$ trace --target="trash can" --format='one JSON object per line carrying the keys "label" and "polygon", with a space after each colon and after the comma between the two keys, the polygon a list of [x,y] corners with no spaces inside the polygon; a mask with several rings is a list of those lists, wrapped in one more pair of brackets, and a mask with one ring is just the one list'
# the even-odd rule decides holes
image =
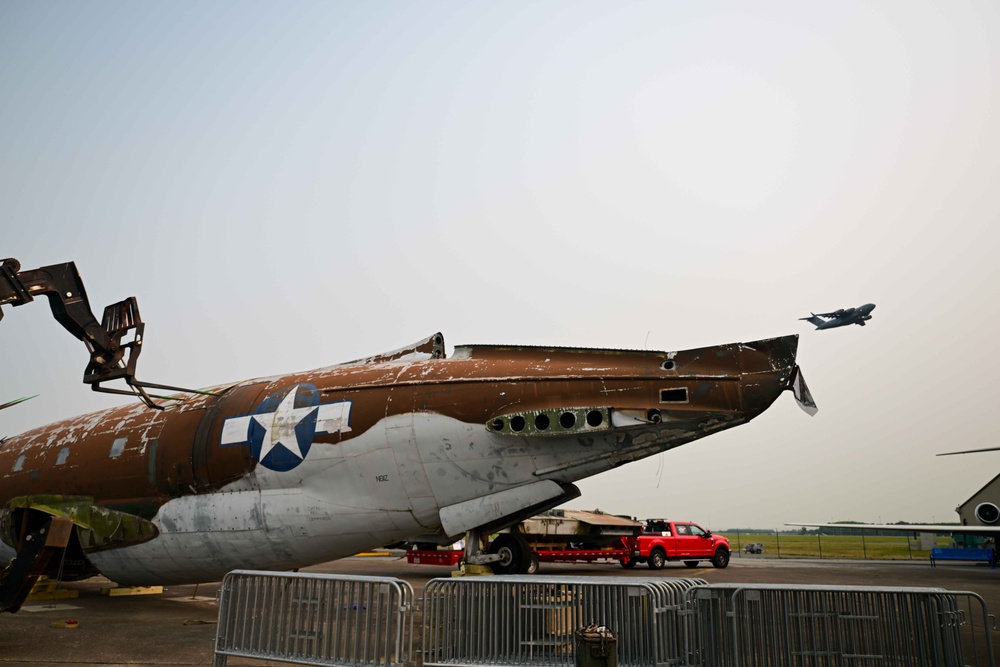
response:
{"label": "trash can", "polygon": [[617,667],[617,639],[614,633],[606,627],[594,624],[575,630],[575,667]]}

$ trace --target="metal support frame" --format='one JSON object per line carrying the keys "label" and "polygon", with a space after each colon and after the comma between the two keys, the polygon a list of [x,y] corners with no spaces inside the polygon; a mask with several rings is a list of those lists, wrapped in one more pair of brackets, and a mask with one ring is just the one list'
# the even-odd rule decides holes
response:
{"label": "metal support frame", "polygon": [[[102,322],[98,323],[93,313],[81,278],[74,263],[70,262],[23,271],[17,259],[9,258],[0,261],[0,306],[9,305],[16,307],[33,301],[36,295],[47,296],[54,317],[66,330],[85,343],[90,354],[90,360],[85,370],[83,381],[98,392],[136,396],[148,406],[155,409],[164,409],[151,399],[182,400],[175,397],[148,394],[146,388],[201,394],[211,393],[184,388],[140,381],[136,377],[136,363],[141,350],[144,328],[135,296],[105,307]],[[104,387],[101,383],[123,379],[129,390]],[[0,308],[0,320],[4,314]]]}
{"label": "metal support frame", "polygon": [[687,593],[686,608],[687,645],[691,648],[688,664],[721,667],[745,665],[844,665],[863,664],[962,667],[995,665],[991,634],[996,628],[982,598],[975,593],[931,588],[784,585],[717,584],[696,587]]}
{"label": "metal support frame", "polygon": [[592,624],[607,626],[617,638],[616,658],[618,666],[682,666],[686,657],[681,612],[686,591],[706,581],[692,578],[578,577],[511,575],[506,576],[433,579],[425,585],[423,599],[423,663],[424,667],[471,666],[488,664],[572,667],[575,663],[575,631]]}
{"label": "metal support frame", "polygon": [[16,613],[26,599],[35,583],[45,570],[53,556],[64,551],[68,544],[73,525],[71,519],[51,516],[40,512],[35,515],[40,519],[37,523],[30,521],[23,521],[20,543],[17,554],[4,571],[0,572],[0,612]]}
{"label": "metal support frame", "polygon": [[219,592],[219,610],[213,667],[225,667],[228,657],[274,660],[298,664],[356,667],[401,667],[410,663],[412,653],[414,592],[409,583],[395,578],[340,575],[284,573],[237,570],[226,575]]}
{"label": "metal support frame", "polygon": [[[227,655],[314,665],[459,667],[488,665],[572,667],[581,648],[578,631],[589,625],[605,626],[614,641],[606,647],[617,665],[655,667],[765,665],[769,667],[823,665],[994,666],[992,635],[997,627],[982,598],[974,593],[931,588],[786,585],[714,584],[695,578],[504,576],[431,579],[425,586],[419,610],[408,583],[392,578],[238,571],[226,575],[220,593],[215,667],[224,667]],[[422,615],[420,655],[413,653],[415,615]]]}

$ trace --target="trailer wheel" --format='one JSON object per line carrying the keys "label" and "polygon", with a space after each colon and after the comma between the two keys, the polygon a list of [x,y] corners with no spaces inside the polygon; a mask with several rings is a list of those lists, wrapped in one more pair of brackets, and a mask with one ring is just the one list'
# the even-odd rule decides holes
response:
{"label": "trailer wheel", "polygon": [[637,565],[637,560],[632,557],[628,558],[620,561],[621,566],[626,569],[632,569]]}
{"label": "trailer wheel", "polygon": [[650,569],[659,570],[664,567],[666,560],[666,555],[664,551],[661,547],[655,547],[650,553],[648,560],[648,565]]}
{"label": "trailer wheel", "polygon": [[531,550],[527,542],[522,536],[510,533],[502,533],[490,542],[488,553],[500,555],[500,560],[489,565],[495,574],[526,574],[530,565]]}
{"label": "trailer wheel", "polygon": [[720,569],[725,568],[728,566],[730,559],[730,551],[724,547],[719,547],[716,551],[711,561],[713,566]]}
{"label": "trailer wheel", "polygon": [[540,566],[539,558],[536,553],[531,553],[529,559],[527,574],[535,574],[539,572]]}

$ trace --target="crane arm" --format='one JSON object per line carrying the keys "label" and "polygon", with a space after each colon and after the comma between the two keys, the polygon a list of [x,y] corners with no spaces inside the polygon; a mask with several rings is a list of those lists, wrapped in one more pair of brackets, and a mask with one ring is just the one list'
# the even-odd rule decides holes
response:
{"label": "crane arm", "polygon": [[[105,307],[102,321],[98,322],[93,314],[82,280],[74,263],[70,262],[22,271],[19,262],[11,257],[0,261],[0,305],[21,306],[34,300],[35,296],[43,295],[48,298],[53,316],[66,330],[85,343],[90,353],[90,361],[86,368],[83,381],[95,391],[136,396],[151,408],[162,409],[143,388],[148,387],[197,393],[207,393],[164,385],[140,382],[135,376],[135,367],[141,349],[144,327],[135,296]],[[130,388],[125,390],[102,387],[101,383],[122,378]],[[4,314],[0,308],[0,320]],[[152,396],[167,399],[172,397]]]}

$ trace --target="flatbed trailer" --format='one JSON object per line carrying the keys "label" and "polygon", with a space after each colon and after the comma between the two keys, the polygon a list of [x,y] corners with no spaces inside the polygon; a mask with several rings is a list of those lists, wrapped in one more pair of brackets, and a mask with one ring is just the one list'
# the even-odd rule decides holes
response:
{"label": "flatbed trailer", "polygon": [[[636,548],[636,539],[642,528],[642,524],[634,520],[597,511],[553,510],[524,521],[509,530],[525,538],[531,551],[532,562],[528,573],[536,572],[540,563],[603,563],[616,562],[628,567]],[[407,561],[412,564],[457,565],[465,553],[459,549],[417,549],[407,550]]]}
{"label": "flatbed trailer", "polygon": [[[628,548],[607,549],[532,549],[532,553],[539,562],[588,563],[610,562],[627,563],[632,555],[632,549]],[[459,564],[464,554],[463,550],[417,549],[411,549],[406,552],[407,560],[410,564],[442,565],[451,566]]]}
{"label": "flatbed trailer", "polygon": [[627,548],[611,549],[595,549],[591,550],[583,549],[551,549],[533,550],[533,554],[537,557],[540,562],[606,562],[610,561],[624,563],[631,557],[632,550]]}

